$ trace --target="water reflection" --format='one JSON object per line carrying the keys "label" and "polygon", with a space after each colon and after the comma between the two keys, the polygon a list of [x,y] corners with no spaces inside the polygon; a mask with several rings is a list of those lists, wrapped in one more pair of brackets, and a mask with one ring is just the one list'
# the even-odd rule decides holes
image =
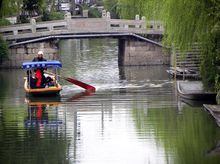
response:
{"label": "water reflection", "polygon": [[105,163],[142,163],[178,163],[219,163],[220,157],[218,153],[220,134],[219,128],[201,106],[191,106],[178,99],[175,87],[175,82],[169,79],[166,71],[166,66],[154,67],[126,67],[123,69],[118,68],[117,63],[117,41],[113,39],[111,40],[68,40],[62,41],[60,46],[61,54],[61,59],[64,64],[64,69],[61,70],[61,74],[65,76],[75,77],[80,80],[93,85],[98,89],[95,93],[88,93],[68,83],[63,82],[63,89],[61,93],[61,97],[54,99],[43,98],[39,99],[35,98],[25,99],[25,95],[23,89],[23,82],[21,70],[0,71],[0,87],[3,91],[0,96],[0,163],[90,163],[102,164]]}
{"label": "water reflection", "polygon": [[[217,127],[213,127],[210,120],[205,112],[201,111],[201,107],[192,107],[186,104],[182,104],[181,109],[175,108],[166,107],[162,108],[150,108],[146,111],[140,110],[133,110],[133,116],[136,120],[135,124],[139,134],[141,138],[147,135],[152,134],[156,140],[157,144],[163,147],[166,154],[166,163],[219,163],[220,156],[215,159],[211,159],[207,157],[210,152],[210,145],[215,145],[215,141],[219,139],[219,131],[215,131],[218,133],[213,133]],[[204,133],[210,134],[205,136]]]}
{"label": "water reflection", "polygon": [[170,77],[169,76],[166,72],[168,66],[160,65],[162,66],[134,66],[124,67],[120,67],[119,70],[120,79],[123,80],[131,80],[142,81],[143,79],[148,80],[166,80]]}
{"label": "water reflection", "polygon": [[62,120],[59,120],[58,117],[58,105],[61,103],[56,99],[58,98],[54,99],[56,101],[48,101],[49,100],[51,100],[51,98],[43,98],[47,100],[46,102],[37,100],[34,101],[27,98],[26,99],[27,107],[27,111],[28,115],[26,120],[25,121],[25,127],[28,128],[37,128],[41,130],[41,132],[41,133],[45,133],[42,130],[46,131],[45,130],[48,128],[58,128],[59,125],[62,125]]}
{"label": "water reflection", "polygon": [[0,151],[0,159],[1,163],[68,163],[68,161],[65,157],[68,142],[62,132],[63,130],[63,125],[55,128],[50,126],[50,120],[55,120],[57,123],[57,110],[55,110],[42,104],[32,105],[28,105],[26,104],[17,106],[13,105],[4,105],[3,110],[1,115],[0,128],[0,142],[1,146]]}

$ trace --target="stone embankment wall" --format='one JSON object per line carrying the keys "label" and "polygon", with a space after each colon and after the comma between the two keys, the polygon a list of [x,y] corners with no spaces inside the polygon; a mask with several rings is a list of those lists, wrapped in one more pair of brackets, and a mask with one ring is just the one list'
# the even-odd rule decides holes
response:
{"label": "stone embankment wall", "polygon": [[15,46],[10,48],[9,51],[9,57],[8,59],[3,61],[3,62],[0,66],[0,68],[21,68],[21,66],[23,62],[32,61],[34,57],[36,57],[37,54],[39,50],[42,50],[44,53],[44,58],[46,58],[48,60],[55,60],[59,59],[58,50],[56,43],[57,42],[47,41],[49,42],[34,43],[30,43],[28,44]]}

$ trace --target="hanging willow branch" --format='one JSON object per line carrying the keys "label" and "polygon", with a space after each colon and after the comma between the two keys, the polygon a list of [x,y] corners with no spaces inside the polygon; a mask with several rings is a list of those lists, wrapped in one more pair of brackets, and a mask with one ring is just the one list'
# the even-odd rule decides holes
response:
{"label": "hanging willow branch", "polygon": [[[147,19],[154,20],[159,20],[163,22],[164,27],[165,31],[163,39],[163,44],[168,45],[174,45],[183,52],[188,51],[192,48],[194,43],[199,43],[202,48],[202,54],[203,54],[201,67],[203,79],[210,86],[215,84],[214,80],[217,75],[216,66],[216,59],[220,59],[220,21],[220,0],[118,0],[118,4],[125,6],[119,8],[119,12],[122,18],[132,18],[136,14],[143,14]],[[214,73],[211,75],[209,74]]]}

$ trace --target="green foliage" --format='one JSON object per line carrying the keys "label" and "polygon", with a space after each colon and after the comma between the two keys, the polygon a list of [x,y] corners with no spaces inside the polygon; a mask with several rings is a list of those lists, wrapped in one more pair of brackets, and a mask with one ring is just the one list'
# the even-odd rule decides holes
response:
{"label": "green foliage", "polygon": [[214,90],[219,91],[220,87],[219,88],[220,84],[219,72],[218,68],[220,65],[220,30],[211,30],[213,31],[209,34],[211,35],[208,39],[203,46],[203,52],[202,50],[203,55],[202,57],[201,72],[203,80],[203,84],[204,83],[206,87],[210,87]]}
{"label": "green foliage", "polygon": [[50,20],[49,15],[51,14],[47,11],[43,11],[43,14],[41,19],[43,20],[41,21],[49,21]]}
{"label": "green foliage", "polygon": [[50,19],[53,20],[60,20],[64,19],[64,14],[59,12],[51,12],[49,16]]}
{"label": "green foliage", "polygon": [[203,53],[201,71],[202,77],[207,86],[215,86],[215,77],[217,76],[216,65],[219,61],[215,60],[219,58],[220,50],[220,39],[219,35],[220,27],[220,0],[186,0],[182,1],[170,0],[118,0],[118,10],[122,18],[131,18],[133,19],[136,14],[143,15],[147,18],[152,20],[156,20],[158,19],[162,21],[164,26],[165,32],[163,39],[163,44],[165,45],[177,47],[183,52],[191,50],[194,43],[199,43],[203,46],[202,55]]}
{"label": "green foliage", "polygon": [[161,0],[118,0],[117,9],[118,12],[121,18],[130,19],[134,19],[135,15],[145,16],[147,18],[151,19],[153,18],[154,20],[158,19],[161,11],[161,7],[163,3]]}
{"label": "green foliage", "polygon": [[215,65],[214,64],[215,53],[208,52],[205,54],[203,54],[203,59],[201,65],[201,72],[200,70],[202,77],[203,83],[206,89],[207,88],[213,90],[215,89],[215,79],[217,74],[217,70]]}
{"label": "green foliage", "polygon": [[23,0],[1,0],[0,3],[0,18],[7,17],[5,16],[10,16],[17,13],[19,10],[20,5],[22,1]]}
{"label": "green foliage", "polygon": [[104,4],[103,0],[96,0],[96,5],[99,6],[103,6]]}
{"label": "green foliage", "polygon": [[59,20],[63,20],[64,18],[64,14],[60,12],[53,12],[49,13],[48,11],[44,11],[43,13],[42,20],[43,21]]}
{"label": "green foliage", "polygon": [[8,58],[8,46],[6,42],[2,37],[1,35],[0,38],[0,64],[1,64],[3,60]]}
{"label": "green foliage", "polygon": [[[151,102],[146,110],[142,110],[139,108],[132,110],[132,115],[134,118],[136,127],[139,133],[140,137],[152,136],[153,135],[156,140],[156,144],[161,146],[164,150],[166,158],[170,160],[166,163],[182,164],[203,163],[215,163],[217,164],[219,160],[219,155],[217,159],[213,158],[209,158],[208,150],[210,150],[212,146],[216,144],[216,140],[218,141],[220,134],[217,127],[212,122],[208,115],[203,113],[203,111],[201,111],[201,107],[191,107],[190,105],[182,104],[178,109],[169,107],[155,108],[151,108],[152,104],[156,105]],[[204,155],[204,150],[205,152],[206,155]],[[173,158],[170,158],[172,156]]]}
{"label": "green foliage", "polygon": [[[132,19],[134,18],[137,13],[138,15],[138,8],[139,7],[135,6],[139,4],[137,3],[141,1],[138,1],[138,2],[134,0],[118,0],[117,9],[120,14],[120,18],[128,19]],[[139,11],[141,10],[140,8]]]}
{"label": "green foliage", "polygon": [[113,18],[119,18],[119,16],[117,10],[117,1],[119,0],[104,0],[104,5],[105,9],[111,13],[111,18],[115,19]]}
{"label": "green foliage", "polygon": [[1,20],[0,18],[0,26],[4,26],[11,25],[10,21],[9,21],[6,19],[2,18]]}
{"label": "green foliage", "polygon": [[100,18],[101,16],[101,12],[96,8],[90,8],[88,12],[88,17],[91,18]]}

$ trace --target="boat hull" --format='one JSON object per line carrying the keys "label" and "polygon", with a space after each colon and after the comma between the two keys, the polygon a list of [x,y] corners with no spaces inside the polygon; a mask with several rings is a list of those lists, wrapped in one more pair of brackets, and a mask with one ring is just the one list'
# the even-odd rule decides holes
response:
{"label": "boat hull", "polygon": [[[177,81],[177,88],[179,96],[186,99],[194,100],[211,101],[216,99],[216,93],[214,92],[208,92],[204,91],[201,83],[199,82],[195,82]],[[186,87],[186,85],[188,86],[190,87]],[[194,89],[195,88],[197,89]]]}
{"label": "boat hull", "polygon": [[24,89],[25,91],[28,96],[55,96],[59,95],[59,94],[62,89],[61,85],[59,84],[58,84],[55,86],[47,88],[30,88],[29,89],[27,80],[26,78],[24,85]]}

